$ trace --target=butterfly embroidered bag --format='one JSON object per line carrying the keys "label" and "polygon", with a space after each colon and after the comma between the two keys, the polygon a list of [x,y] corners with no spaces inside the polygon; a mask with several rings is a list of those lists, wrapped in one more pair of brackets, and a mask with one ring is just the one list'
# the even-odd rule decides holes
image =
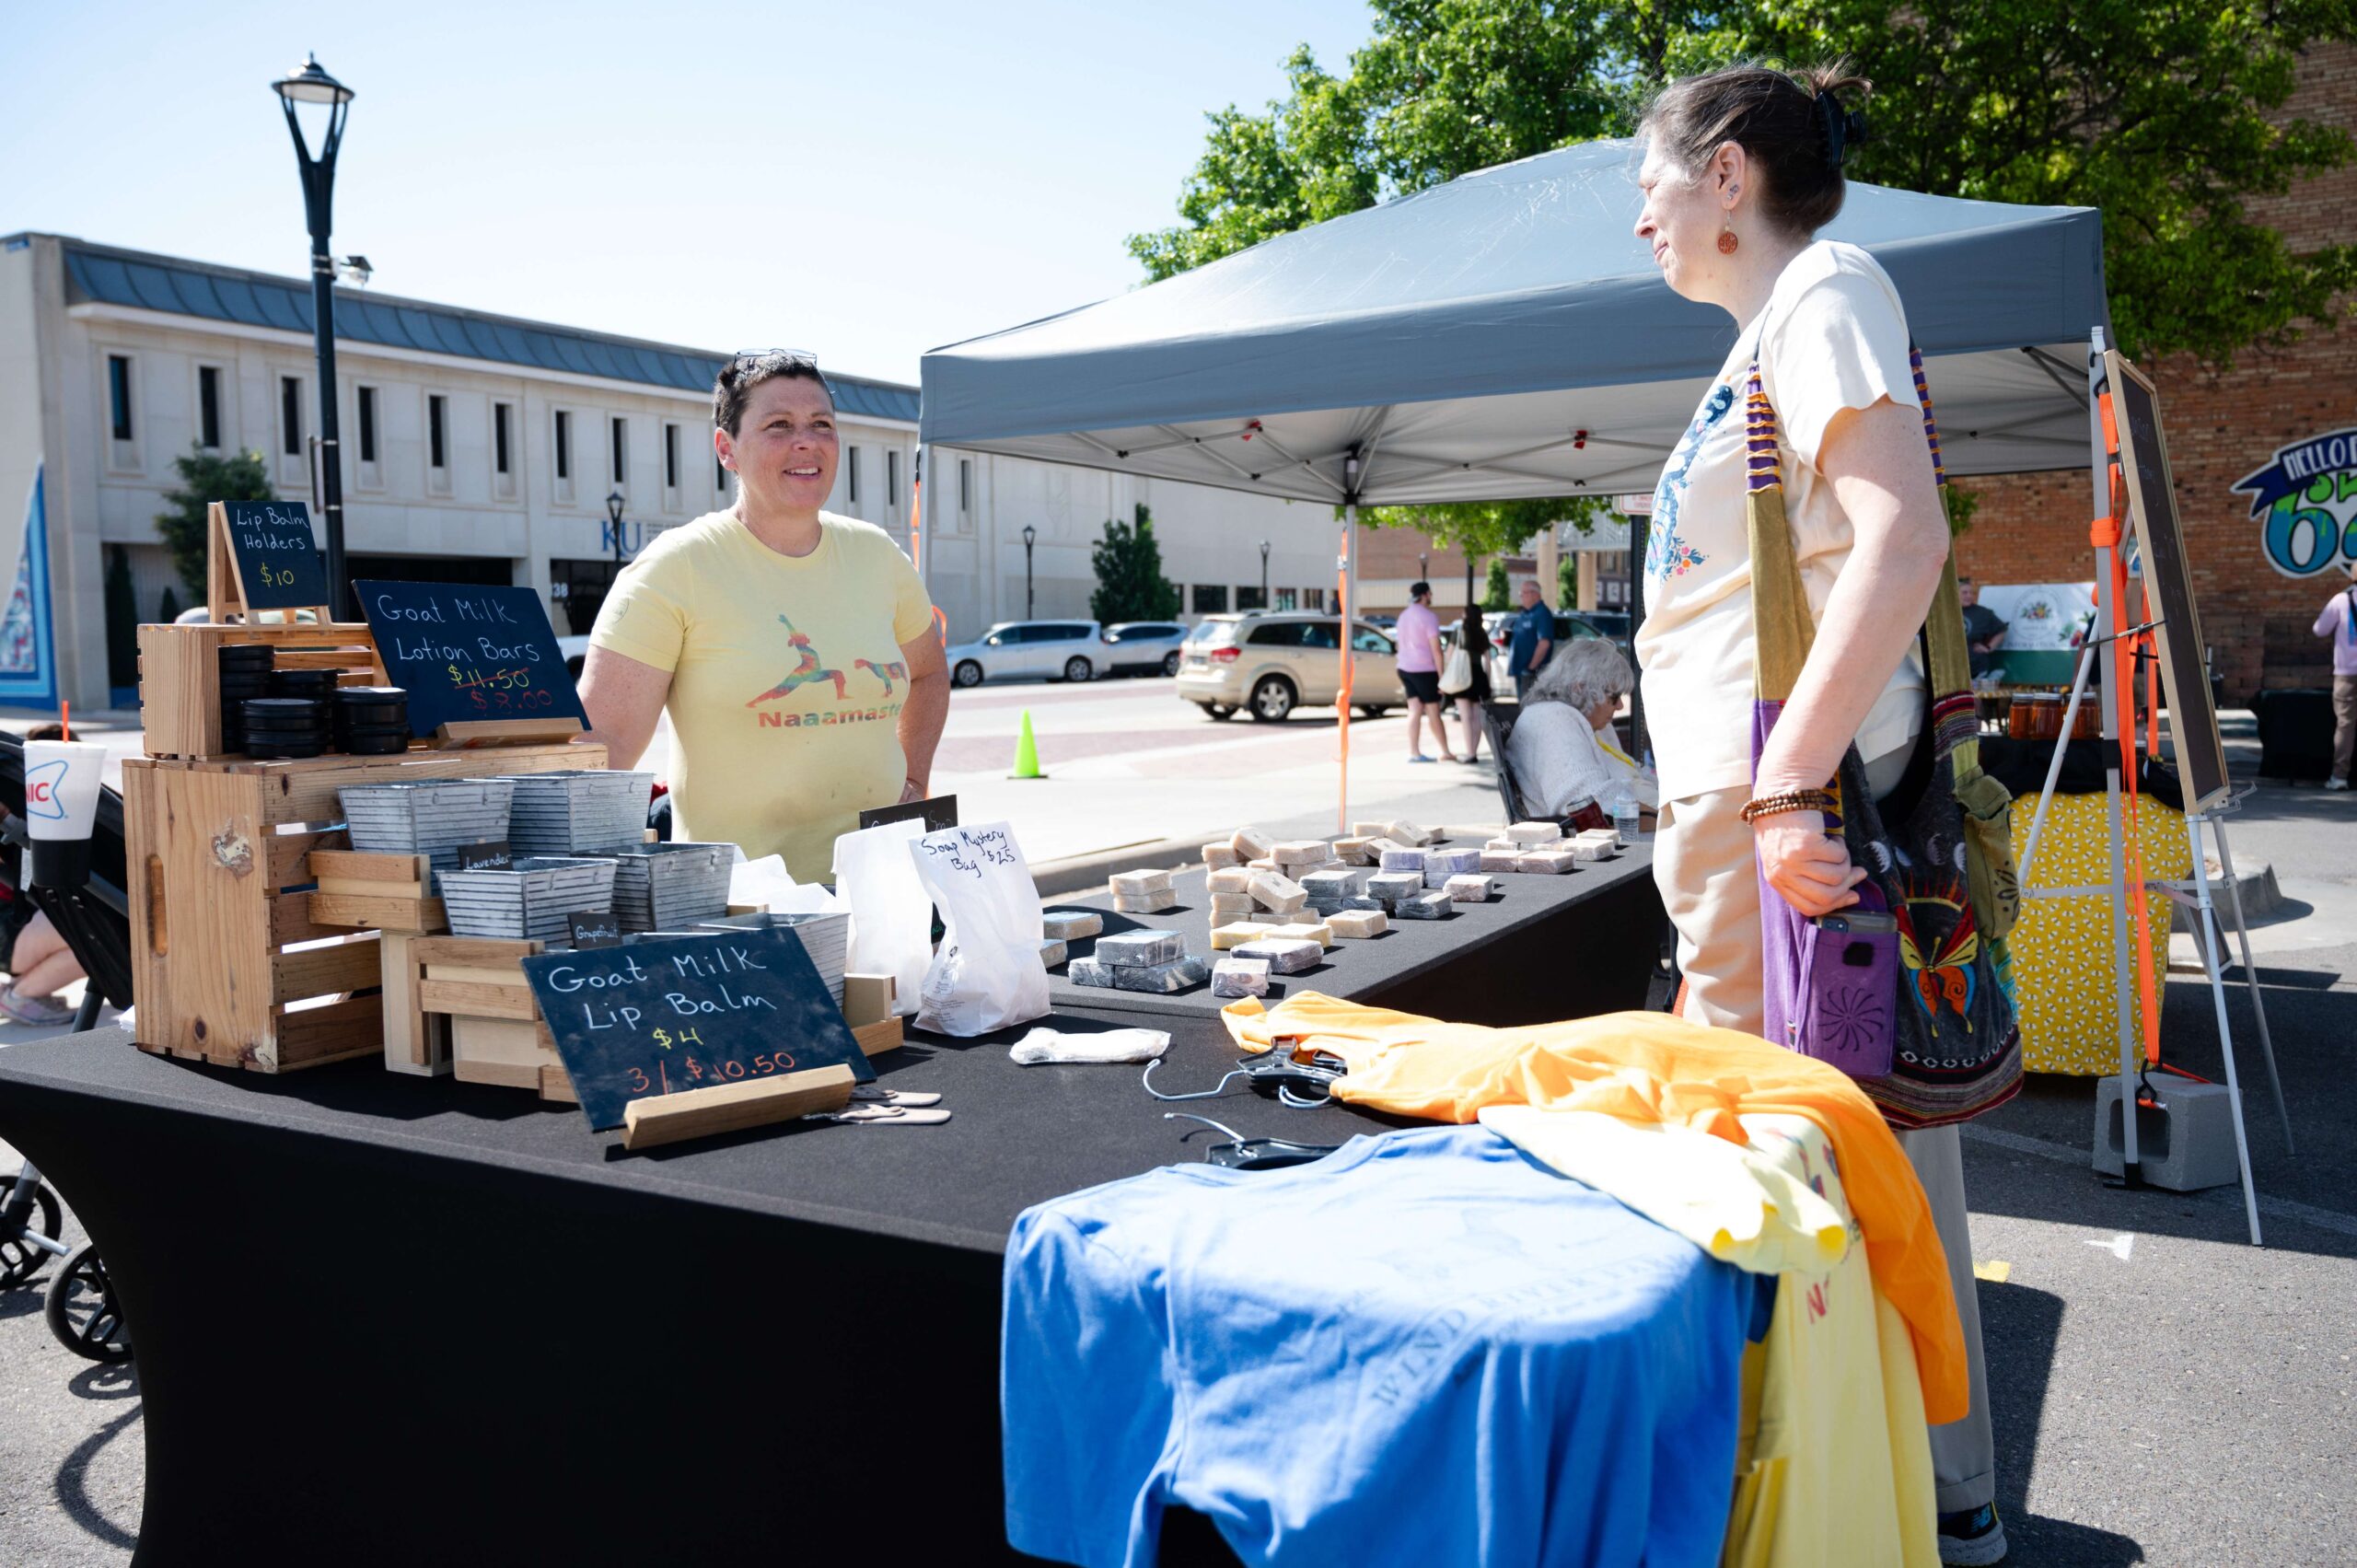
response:
{"label": "butterfly embroidered bag", "polygon": [[[1921,634],[1929,668],[1927,713],[1900,784],[1877,804],[1853,744],[1829,785],[1839,805],[1826,821],[1866,875],[1854,906],[1816,921],[1798,913],[1760,877],[1768,1038],[1846,1070],[1896,1126],[1922,1128],[1966,1120],[2007,1099],[2020,1087],[2022,1063],[2014,1009],[2004,981],[2003,938],[2019,907],[2007,830],[2008,792],[1979,769],[1975,707],[1952,553]],[[1783,507],[1777,424],[1754,359],[1747,387],[1747,507],[1758,668],[1752,740],[1755,767],[1806,658],[1815,633]],[[1910,353],[1938,482],[1945,482],[1919,352]]]}

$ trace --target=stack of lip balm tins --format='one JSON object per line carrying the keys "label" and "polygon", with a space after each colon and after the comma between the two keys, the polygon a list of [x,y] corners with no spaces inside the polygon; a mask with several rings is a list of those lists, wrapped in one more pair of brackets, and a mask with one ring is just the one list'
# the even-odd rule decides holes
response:
{"label": "stack of lip balm tins", "polygon": [[339,687],[335,669],[277,669],[270,645],[239,645],[221,647],[219,656],[224,751],[261,759],[313,758],[329,751],[364,755],[391,755],[405,751],[411,739],[405,690],[393,687]]}

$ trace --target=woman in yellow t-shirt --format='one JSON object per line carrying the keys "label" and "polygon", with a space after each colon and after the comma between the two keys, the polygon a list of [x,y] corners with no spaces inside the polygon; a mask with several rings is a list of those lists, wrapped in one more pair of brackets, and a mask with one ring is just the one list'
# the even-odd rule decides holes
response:
{"label": "woman in yellow t-shirt", "polygon": [[599,611],[579,687],[594,740],[608,745],[612,766],[632,767],[646,751],[662,712],[669,710],[674,830],[679,838],[739,843],[749,857],[781,853],[798,881],[830,877],[834,838],[855,828],[859,810],[923,797],[946,713],[949,684],[929,600],[911,562],[880,528],[819,509],[833,484],[840,452],[831,395],[813,359],[776,351],[737,354],[722,369],[714,389],[714,452],[739,477],[737,505],[664,534],[624,571]]}

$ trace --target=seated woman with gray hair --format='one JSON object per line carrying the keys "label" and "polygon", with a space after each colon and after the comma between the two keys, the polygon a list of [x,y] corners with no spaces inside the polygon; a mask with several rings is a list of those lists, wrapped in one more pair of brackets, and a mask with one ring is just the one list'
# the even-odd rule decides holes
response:
{"label": "seated woman with gray hair", "polygon": [[1616,645],[1601,638],[1585,638],[1562,644],[1526,691],[1504,749],[1527,816],[1561,821],[1593,805],[1599,819],[1607,817],[1615,796],[1625,792],[1647,811],[1659,806],[1655,777],[1620,749],[1611,728],[1620,703],[1633,688],[1634,673]]}

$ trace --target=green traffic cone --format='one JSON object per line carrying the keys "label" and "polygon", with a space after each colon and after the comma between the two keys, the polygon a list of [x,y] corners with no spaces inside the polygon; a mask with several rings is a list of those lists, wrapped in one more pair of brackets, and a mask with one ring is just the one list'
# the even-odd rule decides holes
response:
{"label": "green traffic cone", "polygon": [[1031,717],[1028,709],[1022,712],[1015,763],[1015,772],[1009,776],[1016,780],[1044,779],[1048,776],[1039,766]]}

